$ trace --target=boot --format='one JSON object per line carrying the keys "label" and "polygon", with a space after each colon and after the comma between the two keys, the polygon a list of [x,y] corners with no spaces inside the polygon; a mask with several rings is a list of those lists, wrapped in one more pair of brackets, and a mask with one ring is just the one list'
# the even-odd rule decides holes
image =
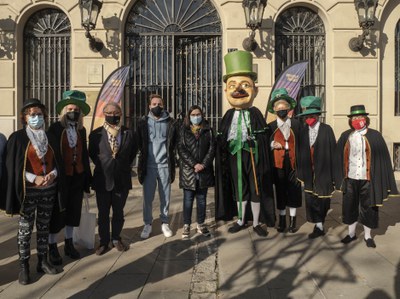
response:
{"label": "boot", "polygon": [[280,215],[279,218],[279,224],[277,230],[279,232],[284,232],[286,228],[286,215]]}
{"label": "boot", "polygon": [[57,245],[57,243],[52,243],[54,244],[49,244],[49,260],[51,264],[56,265],[61,265],[62,263],[62,258],[59,253]]}
{"label": "boot", "polygon": [[295,233],[298,229],[296,227],[296,216],[290,216],[290,222],[288,231],[292,233]]}
{"label": "boot", "polygon": [[58,272],[57,269],[50,264],[47,259],[47,254],[43,255],[38,255],[38,259],[37,270],[38,273],[55,274],[59,273]]}
{"label": "boot", "polygon": [[31,280],[29,274],[29,260],[23,260],[25,261],[20,261],[20,266],[21,270],[20,270],[18,279],[20,284],[25,285],[30,284]]}
{"label": "boot", "polygon": [[72,238],[68,238],[70,239],[65,239],[65,243],[64,252],[66,256],[68,256],[73,259],[80,259],[80,254],[74,247]]}

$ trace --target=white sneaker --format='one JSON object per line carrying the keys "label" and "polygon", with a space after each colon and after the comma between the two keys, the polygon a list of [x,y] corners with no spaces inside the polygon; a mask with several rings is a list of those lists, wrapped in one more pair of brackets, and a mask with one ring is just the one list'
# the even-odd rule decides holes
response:
{"label": "white sneaker", "polygon": [[152,227],[151,224],[145,224],[143,230],[141,234],[141,238],[144,239],[150,238],[149,237],[152,231]]}
{"label": "white sneaker", "polygon": [[168,238],[172,236],[173,234],[167,223],[163,223],[161,227],[161,229],[165,237]]}

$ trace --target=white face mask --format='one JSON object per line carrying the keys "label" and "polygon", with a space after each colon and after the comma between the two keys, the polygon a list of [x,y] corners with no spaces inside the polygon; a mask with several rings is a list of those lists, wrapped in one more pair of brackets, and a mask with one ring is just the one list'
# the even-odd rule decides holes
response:
{"label": "white face mask", "polygon": [[200,124],[202,120],[202,116],[200,115],[196,116],[190,116],[190,120],[192,124],[196,125]]}
{"label": "white face mask", "polygon": [[28,125],[33,129],[38,129],[42,127],[44,123],[44,119],[43,115],[37,115],[33,116],[29,116],[28,119]]}

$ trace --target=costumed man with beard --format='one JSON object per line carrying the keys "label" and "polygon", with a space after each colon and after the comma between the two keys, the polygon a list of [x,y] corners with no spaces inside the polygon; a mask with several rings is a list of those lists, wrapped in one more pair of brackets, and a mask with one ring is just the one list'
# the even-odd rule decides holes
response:
{"label": "costumed man with beard", "polygon": [[321,111],[321,97],[307,96],[300,99],[300,104],[302,109],[302,113],[296,116],[303,119],[306,125],[301,131],[300,136],[301,143],[299,148],[298,171],[298,177],[304,184],[306,211],[307,221],[315,224],[313,232],[308,235],[308,239],[314,239],[319,237],[325,235],[324,226],[325,219],[330,207],[330,203],[332,195],[335,190],[334,183],[334,165],[336,145],[336,140],[332,129],[329,125],[319,122],[319,116],[326,111]]}
{"label": "costumed man with beard", "polygon": [[90,111],[90,107],[86,102],[86,94],[77,90],[69,90],[64,92],[61,100],[56,103],[56,110],[59,115],[59,121],[52,124],[49,128],[48,133],[53,135],[58,142],[58,146],[63,158],[66,180],[66,197],[67,201],[65,204],[66,208],[64,212],[60,213],[56,204],[53,210],[52,217],[50,224],[49,247],[49,259],[52,264],[57,265],[62,265],[62,258],[58,252],[57,241],[57,233],[64,227],[65,244],[64,249],[65,256],[68,256],[73,259],[80,259],[80,254],[75,248],[73,244],[73,233],[74,227],[79,227],[81,215],[83,192],[90,193],[90,187],[91,173],[87,145],[86,130],[83,125],[83,116],[87,115]]}
{"label": "costumed man with beard", "polygon": [[343,215],[343,222],[348,225],[348,235],[340,241],[346,245],[356,239],[356,226],[359,221],[364,226],[364,240],[367,247],[376,248],[375,242],[371,236],[371,229],[378,228],[378,217],[379,213],[378,209],[388,197],[399,196],[395,181],[393,170],[388,149],[386,143],[381,134],[377,131],[369,128],[370,121],[364,105],[355,105],[350,107],[349,121],[350,129],[342,133],[338,141],[337,150],[337,174],[335,175],[336,185],[343,193],[343,203],[342,207]]}
{"label": "costumed man with beard", "polygon": [[296,223],[296,209],[302,206],[302,200],[301,185],[297,178],[296,170],[297,165],[300,127],[302,126],[299,121],[288,116],[289,111],[295,108],[297,102],[291,98],[285,88],[280,88],[273,91],[268,107],[268,111],[277,115],[277,119],[268,124],[272,134],[270,140],[270,145],[273,152],[274,174],[274,180],[276,192],[276,201],[279,212],[279,222],[277,232],[284,232],[286,228],[286,207],[289,207],[290,221],[288,231],[294,234],[297,230]]}
{"label": "costumed man with beard", "polygon": [[252,106],[258,89],[255,85],[257,74],[252,71],[252,53],[245,51],[234,51],[225,55],[226,75],[222,78],[226,84],[225,90],[228,101],[233,108],[227,111],[221,121],[217,138],[216,172],[217,176],[216,187],[216,220],[231,220],[237,211],[238,219],[229,229],[229,233],[236,233],[243,229],[251,210],[253,221],[253,230],[260,236],[267,237],[267,232],[261,227],[260,222],[273,227],[275,222],[272,180],[269,156],[269,136],[266,123],[260,110]]}

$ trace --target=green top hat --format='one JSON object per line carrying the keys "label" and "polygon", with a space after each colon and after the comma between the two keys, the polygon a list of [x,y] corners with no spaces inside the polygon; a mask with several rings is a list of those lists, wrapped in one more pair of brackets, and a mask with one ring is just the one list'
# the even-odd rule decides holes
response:
{"label": "green top hat", "polygon": [[229,53],[224,56],[224,60],[226,68],[226,73],[223,77],[223,81],[226,82],[229,77],[236,76],[247,76],[251,77],[254,82],[257,78],[257,73],[254,72],[252,68],[252,62],[253,58],[251,53],[247,51],[237,50],[239,51],[234,51]]}
{"label": "green top hat", "polygon": [[327,111],[321,111],[321,107],[322,101],[320,97],[312,96],[308,96],[301,98],[300,103],[302,109],[302,113],[301,113],[296,116],[303,116],[308,115],[325,113]]}
{"label": "green top hat", "polygon": [[355,106],[351,106],[350,110],[350,114],[346,116],[350,117],[349,118],[353,116],[360,115],[368,115],[370,114],[366,112],[365,107],[364,105],[353,105]]}
{"label": "green top hat", "polygon": [[57,102],[56,106],[56,110],[58,114],[60,114],[63,108],[69,104],[73,104],[79,107],[84,115],[87,115],[90,111],[90,107],[86,102],[86,97],[85,93],[82,92],[77,90],[68,90],[63,93],[63,97],[61,100]]}
{"label": "green top hat", "polygon": [[288,102],[290,106],[290,109],[288,110],[291,110],[295,108],[297,103],[296,102],[292,97],[290,97],[286,89],[284,88],[278,88],[280,89],[275,89],[272,93],[271,98],[268,104],[268,111],[272,113],[276,113],[275,112],[273,109],[275,102],[279,100],[284,100]]}

